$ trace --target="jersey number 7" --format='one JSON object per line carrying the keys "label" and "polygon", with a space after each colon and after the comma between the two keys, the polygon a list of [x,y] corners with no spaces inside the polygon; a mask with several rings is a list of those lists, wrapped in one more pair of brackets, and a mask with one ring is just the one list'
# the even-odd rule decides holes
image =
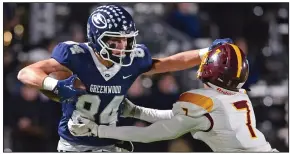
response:
{"label": "jersey number 7", "polygon": [[246,114],[246,125],[252,138],[257,138],[256,134],[255,133],[251,124],[251,122],[250,111],[251,111],[248,104],[246,100],[241,100],[243,101],[234,102],[233,105],[236,110],[241,111],[245,110],[247,111]]}

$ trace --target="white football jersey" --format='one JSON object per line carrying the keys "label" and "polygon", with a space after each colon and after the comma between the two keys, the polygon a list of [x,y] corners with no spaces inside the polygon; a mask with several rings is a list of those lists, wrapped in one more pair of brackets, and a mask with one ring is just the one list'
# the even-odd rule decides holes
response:
{"label": "white football jersey", "polygon": [[256,128],[256,123],[255,116],[251,101],[245,91],[246,90],[241,89],[240,92],[234,92],[219,88],[217,90],[210,88],[205,88],[203,89],[198,89],[189,91],[182,94],[179,99],[174,105],[172,110],[175,117],[177,115],[183,114],[187,116],[196,118],[200,117],[204,115],[209,119],[203,123],[208,123],[210,120],[210,125],[207,130],[197,131],[192,131],[191,133],[194,138],[198,139],[203,141],[210,146],[213,151],[236,151],[234,152],[243,151],[272,151],[271,147],[265,139],[264,135]]}
{"label": "white football jersey", "polygon": [[173,106],[173,110],[158,110],[136,106],[134,118],[141,119],[153,123],[147,127],[126,126],[120,127],[113,127],[101,125],[98,128],[98,136],[101,138],[112,138],[120,140],[147,143],[157,141],[174,139],[186,133],[190,132],[194,138],[204,141],[214,152],[269,152],[273,151],[277,152],[277,150],[271,148],[270,144],[266,141],[264,136],[260,131],[256,129],[256,125],[255,116],[251,102],[243,89],[238,92],[235,92],[223,89],[219,87],[213,87],[216,89],[209,88],[193,90],[181,94],[178,101]]}

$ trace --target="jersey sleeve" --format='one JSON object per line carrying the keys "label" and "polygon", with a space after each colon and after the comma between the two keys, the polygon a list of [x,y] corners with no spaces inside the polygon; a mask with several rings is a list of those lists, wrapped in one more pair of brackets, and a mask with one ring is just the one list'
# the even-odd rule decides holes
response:
{"label": "jersey sleeve", "polygon": [[189,91],[182,94],[180,96],[178,100],[173,106],[173,111],[174,115],[179,115],[179,114],[188,116],[193,117],[199,117],[211,112],[213,110],[214,104],[213,100],[210,97],[199,94],[192,92]]}
{"label": "jersey sleeve", "polygon": [[167,120],[172,118],[173,117],[173,113],[172,110],[160,110],[148,108],[143,107],[139,106],[136,106],[134,118],[140,119],[148,122],[153,123],[157,121],[163,120]]}
{"label": "jersey sleeve", "polygon": [[139,44],[136,48],[136,55],[137,57],[135,58],[141,58],[139,59],[140,61],[140,68],[141,66],[140,72],[141,70],[140,74],[147,72],[151,69],[153,61],[152,62],[152,58],[149,50],[144,44]]}
{"label": "jersey sleeve", "polygon": [[71,64],[72,54],[70,50],[70,45],[63,42],[61,43],[59,43],[54,49],[52,53],[51,58],[55,59],[56,61],[70,69],[72,69],[72,68]]}

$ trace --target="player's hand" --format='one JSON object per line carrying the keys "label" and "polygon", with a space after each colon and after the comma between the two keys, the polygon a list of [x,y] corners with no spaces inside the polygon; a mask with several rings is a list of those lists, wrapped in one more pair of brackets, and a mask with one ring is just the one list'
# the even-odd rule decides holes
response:
{"label": "player's hand", "polygon": [[81,89],[74,88],[74,81],[76,80],[77,76],[78,75],[73,75],[68,78],[64,80],[59,80],[54,90],[52,91],[60,97],[60,102],[67,103],[74,101],[79,96],[83,95],[87,93],[85,90],[81,90]]}
{"label": "player's hand", "polygon": [[228,43],[233,44],[233,40],[229,38],[226,38],[222,39],[216,39],[209,48],[209,50],[211,50],[220,45],[224,45],[222,44]]}
{"label": "player's hand", "polygon": [[131,101],[126,98],[125,98],[122,103],[121,114],[122,117],[134,117],[135,113],[136,105],[134,105]]}
{"label": "player's hand", "polygon": [[68,127],[70,132],[73,136],[97,136],[98,134],[98,125],[96,123],[89,119],[80,115],[82,114],[78,111],[76,109],[73,113],[71,118],[68,123]]}

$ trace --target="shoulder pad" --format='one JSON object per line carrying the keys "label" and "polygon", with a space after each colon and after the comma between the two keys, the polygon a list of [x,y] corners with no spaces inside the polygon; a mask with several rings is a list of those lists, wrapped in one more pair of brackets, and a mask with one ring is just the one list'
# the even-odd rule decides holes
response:
{"label": "shoulder pad", "polygon": [[141,68],[140,71],[141,74],[146,72],[150,70],[152,66],[152,59],[149,49],[143,44],[137,44],[137,48],[136,46],[134,53],[135,51],[136,58],[135,56],[134,62],[136,59],[136,61],[135,65],[137,62],[140,67]]}
{"label": "shoulder pad", "polygon": [[137,47],[135,49],[135,54],[137,58],[142,58],[148,56],[149,53],[150,55],[149,49],[143,44],[137,44]]}
{"label": "shoulder pad", "polygon": [[202,95],[204,94],[195,93],[195,90],[191,91],[189,91],[182,94],[180,96],[178,100],[174,105],[173,110],[174,114],[183,114],[194,117],[198,117],[210,112],[213,110],[214,103],[212,98],[208,96]]}
{"label": "shoulder pad", "polygon": [[72,58],[75,55],[77,55],[81,53],[85,53],[85,50],[81,47],[78,45],[80,44],[72,41],[65,41],[67,42],[62,42],[57,45],[52,52],[51,58],[53,58],[61,64],[65,66],[70,69],[72,69],[72,63],[71,65]]}

